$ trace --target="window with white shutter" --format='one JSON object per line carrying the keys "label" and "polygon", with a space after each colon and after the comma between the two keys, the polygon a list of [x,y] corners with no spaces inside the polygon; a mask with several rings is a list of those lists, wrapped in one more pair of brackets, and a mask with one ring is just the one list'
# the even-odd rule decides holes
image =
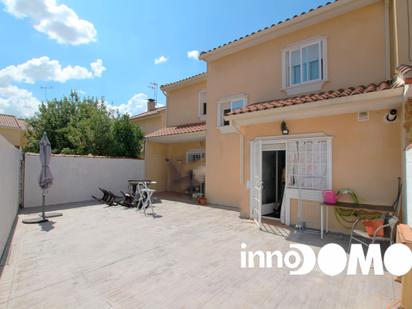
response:
{"label": "window with white shutter", "polygon": [[189,163],[190,163],[202,160],[203,159],[205,159],[205,150],[203,149],[193,149],[195,150],[191,150],[187,151],[186,156],[186,162]]}
{"label": "window with white shutter", "polygon": [[332,186],[331,155],[331,138],[306,138],[304,139],[289,140],[287,146],[287,186],[290,188],[316,190],[330,190]]}

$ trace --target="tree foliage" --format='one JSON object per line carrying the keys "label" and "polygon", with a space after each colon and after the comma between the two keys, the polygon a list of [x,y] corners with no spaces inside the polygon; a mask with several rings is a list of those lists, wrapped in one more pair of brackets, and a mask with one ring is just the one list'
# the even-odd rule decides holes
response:
{"label": "tree foliage", "polygon": [[28,125],[28,130],[27,135],[28,141],[25,151],[34,152],[39,152],[39,147],[38,143],[45,131],[51,143],[53,153],[62,153],[66,154],[114,156],[137,157],[141,155],[144,135],[140,128],[135,124],[131,123],[128,115],[123,115],[115,114],[109,110],[104,103],[104,99],[90,98],[90,97],[80,99],[76,92],[72,91],[70,96],[52,100],[41,104],[37,113],[31,118],[27,119]]}

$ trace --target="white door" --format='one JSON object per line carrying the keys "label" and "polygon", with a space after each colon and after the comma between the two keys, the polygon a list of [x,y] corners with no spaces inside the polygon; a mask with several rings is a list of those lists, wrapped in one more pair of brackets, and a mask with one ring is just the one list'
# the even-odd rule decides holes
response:
{"label": "white door", "polygon": [[[265,216],[265,215],[273,213],[276,206],[278,202],[278,197],[284,193],[279,190],[280,183],[282,180],[282,172],[286,165],[286,162],[283,162],[281,166],[279,160],[280,156],[279,151],[286,151],[286,142],[277,142],[275,143],[270,143],[262,144],[261,169],[262,191],[262,197],[261,195],[262,204],[261,215]],[[272,153],[268,156],[268,153]],[[269,159],[269,162],[265,161]]]}
{"label": "white door", "polygon": [[261,222],[261,211],[262,189],[261,169],[262,165],[262,146],[261,141],[255,141],[251,143],[251,174],[250,189],[251,197],[250,201],[251,209],[251,217],[260,228]]}

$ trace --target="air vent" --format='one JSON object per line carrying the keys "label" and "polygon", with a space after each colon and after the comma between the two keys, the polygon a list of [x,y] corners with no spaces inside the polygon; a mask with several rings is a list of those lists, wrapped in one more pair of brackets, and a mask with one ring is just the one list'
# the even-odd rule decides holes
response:
{"label": "air vent", "polygon": [[369,119],[369,112],[365,111],[366,112],[358,112],[358,121],[368,121]]}

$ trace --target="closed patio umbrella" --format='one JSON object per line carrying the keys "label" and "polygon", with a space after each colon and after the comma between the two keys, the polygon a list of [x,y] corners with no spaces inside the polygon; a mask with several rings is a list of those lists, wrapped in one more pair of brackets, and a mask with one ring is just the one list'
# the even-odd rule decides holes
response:
{"label": "closed patio umbrella", "polygon": [[40,218],[38,218],[23,220],[24,223],[37,223],[48,222],[47,217],[61,216],[63,214],[47,214],[46,216],[45,209],[45,199],[47,191],[51,186],[53,182],[53,176],[50,169],[51,149],[51,145],[46,133],[44,133],[42,138],[39,143],[40,149],[40,156],[39,154],[41,165],[41,171],[39,177],[38,183],[42,191],[42,212]]}

